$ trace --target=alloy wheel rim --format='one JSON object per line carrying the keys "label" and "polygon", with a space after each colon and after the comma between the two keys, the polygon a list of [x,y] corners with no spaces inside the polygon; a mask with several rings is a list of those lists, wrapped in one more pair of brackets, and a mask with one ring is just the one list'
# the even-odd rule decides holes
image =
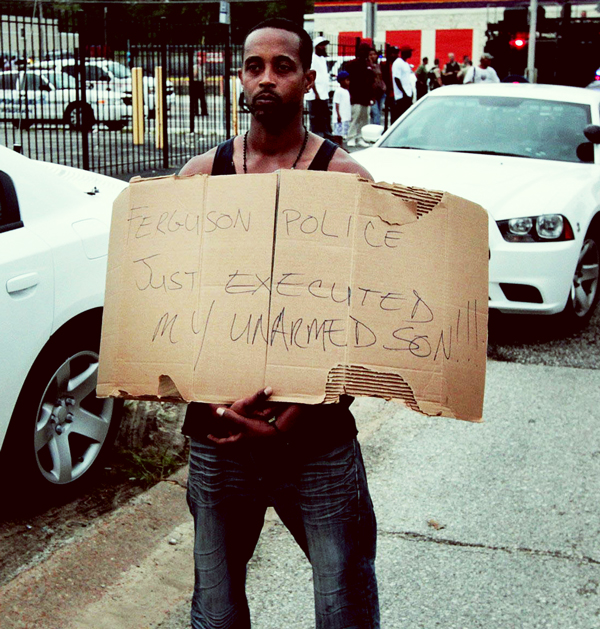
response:
{"label": "alloy wheel rim", "polygon": [[98,399],[95,395],[98,367],[98,354],[90,351],[83,351],[71,356],[55,371],[46,388],[39,406],[34,431],[34,450],[39,471],[49,483],[63,485],[75,481],[87,472],[93,464],[100,452],[108,434],[114,403],[112,399]]}
{"label": "alloy wheel rim", "polygon": [[600,252],[597,243],[592,239],[586,239],[580,253],[571,289],[571,298],[574,310],[577,316],[582,317],[587,315],[595,302],[598,289],[598,283],[600,272]]}

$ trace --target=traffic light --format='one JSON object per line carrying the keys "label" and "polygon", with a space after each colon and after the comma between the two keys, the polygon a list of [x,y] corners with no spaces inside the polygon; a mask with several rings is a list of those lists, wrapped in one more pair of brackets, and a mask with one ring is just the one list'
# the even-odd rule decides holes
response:
{"label": "traffic light", "polygon": [[509,41],[509,45],[513,48],[517,50],[521,50],[525,48],[528,42],[529,34],[527,33],[516,33]]}

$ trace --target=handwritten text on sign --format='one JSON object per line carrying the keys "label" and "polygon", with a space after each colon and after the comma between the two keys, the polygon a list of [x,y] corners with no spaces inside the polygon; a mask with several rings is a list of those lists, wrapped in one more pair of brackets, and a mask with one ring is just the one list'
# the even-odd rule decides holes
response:
{"label": "handwritten text on sign", "polygon": [[129,207],[119,217],[123,243],[118,266],[121,308],[145,313],[132,325],[133,345],[125,352],[127,361],[134,361],[136,352],[143,353],[145,365],[155,365],[161,374],[187,374],[188,384],[172,379],[188,399],[230,399],[267,381],[287,399],[312,399],[320,396],[330,370],[339,365],[366,365],[375,370],[405,372],[417,381],[421,372],[440,373],[442,363],[469,370],[469,364],[485,362],[487,302],[487,276],[479,268],[488,251],[477,230],[485,232],[487,219],[467,204],[464,217],[454,208],[452,213],[440,203],[418,219],[415,210],[390,192],[348,175],[288,172],[248,177],[196,178],[196,195],[189,180],[149,180],[147,188],[133,183]]}

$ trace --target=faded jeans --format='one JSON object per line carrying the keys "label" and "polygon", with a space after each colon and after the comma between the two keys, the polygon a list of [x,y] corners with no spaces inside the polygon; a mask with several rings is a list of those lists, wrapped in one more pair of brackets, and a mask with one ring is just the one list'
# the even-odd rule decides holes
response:
{"label": "faded jeans", "polygon": [[245,592],[246,566],[254,551],[262,527],[267,506],[272,505],[311,562],[313,572],[316,622],[317,629],[379,629],[379,611],[375,568],[376,525],[359,444],[354,439],[324,455],[305,461],[299,461],[288,447],[279,443],[272,445],[270,457],[244,442],[221,447],[192,440],[188,486],[188,503],[195,522],[195,585],[191,613],[193,629],[249,629],[250,615]]}

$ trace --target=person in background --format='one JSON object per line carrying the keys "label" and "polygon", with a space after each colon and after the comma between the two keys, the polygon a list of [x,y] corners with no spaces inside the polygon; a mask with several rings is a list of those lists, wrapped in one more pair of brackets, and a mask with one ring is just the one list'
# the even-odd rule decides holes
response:
{"label": "person in background", "polygon": [[442,86],[443,84],[442,80],[441,71],[439,67],[439,59],[435,58],[433,67],[430,70],[428,74],[428,78],[429,92]]}
{"label": "person in background", "polygon": [[348,135],[347,146],[368,146],[360,135],[362,127],[369,123],[369,109],[373,92],[375,76],[369,61],[369,54],[371,47],[368,43],[362,42],[358,47],[356,58],[346,64],[345,70],[350,74],[350,93],[352,109],[352,117]]}
{"label": "person in background", "polygon": [[[312,564],[316,625],[320,629],[380,629],[379,608],[375,570],[376,522],[351,407],[353,399],[343,394],[338,403],[309,405],[271,402],[272,389],[267,387],[231,404],[189,404],[182,431],[191,437],[187,499],[194,521],[195,582],[190,622],[193,629],[250,629],[251,621],[246,592],[246,568],[259,539],[267,506],[272,505]],[[180,176],[272,173],[282,169],[312,170],[351,173],[372,181],[372,176],[345,151],[329,140],[308,132],[303,123],[304,95],[312,89],[315,73],[311,70],[312,42],[307,32],[289,20],[274,17],[250,29],[243,46],[243,65],[239,74],[251,113],[249,130],[190,160],[181,171]],[[275,602],[282,592],[273,591]],[[322,208],[327,209],[327,199],[322,199]],[[307,199],[313,191],[305,190]]]}
{"label": "person in background", "polygon": [[458,83],[458,75],[460,71],[461,67],[459,63],[455,59],[454,53],[448,53],[448,63],[446,64],[442,73],[442,80],[444,85],[452,85]]}
{"label": "person in background", "polygon": [[499,83],[500,81],[498,75],[492,66],[491,68],[491,61],[493,60],[493,56],[488,53],[484,53],[481,57],[479,67],[472,66],[468,71],[464,79],[464,83]]}
{"label": "person in background", "polygon": [[339,84],[334,93],[333,100],[332,124],[333,130],[333,139],[338,145],[342,145],[344,140],[348,134],[351,118],[351,105],[349,88],[350,80],[348,72],[341,70],[336,77]]}
{"label": "person in background", "polygon": [[310,68],[316,72],[316,78],[312,88],[306,95],[305,100],[308,104],[311,131],[321,137],[326,137],[331,133],[330,122],[329,99],[329,72],[327,66],[327,53],[326,48],[329,42],[325,37],[319,36],[313,40],[314,51]]}
{"label": "person in background", "polygon": [[428,91],[428,71],[427,67],[428,63],[428,58],[424,57],[421,64],[415,72],[416,82],[416,98],[417,100],[424,96]]}
{"label": "person in background", "polygon": [[412,56],[412,49],[409,47],[403,47],[400,52],[400,57],[394,63],[392,69],[392,73],[394,84],[394,104],[392,112],[391,121],[394,122],[412,105],[413,99],[413,90],[411,77],[412,73],[412,69],[407,60]]}
{"label": "person in background", "polygon": [[369,55],[369,61],[375,76],[373,88],[372,104],[370,108],[370,123],[380,125],[385,105],[386,91],[386,84],[383,78],[382,69],[379,63],[379,54],[375,48],[371,48]]}
{"label": "person in background", "polygon": [[469,56],[465,55],[463,59],[463,63],[459,72],[458,77],[458,84],[463,83],[467,73],[472,66],[472,62]]}
{"label": "person in background", "polygon": [[388,46],[386,48],[386,59],[380,64],[382,71],[382,77],[386,85],[385,109],[384,110],[385,123],[387,127],[387,113],[392,111],[394,100],[394,84],[392,76],[392,70],[393,64],[398,57],[399,53],[399,49],[395,46]]}

